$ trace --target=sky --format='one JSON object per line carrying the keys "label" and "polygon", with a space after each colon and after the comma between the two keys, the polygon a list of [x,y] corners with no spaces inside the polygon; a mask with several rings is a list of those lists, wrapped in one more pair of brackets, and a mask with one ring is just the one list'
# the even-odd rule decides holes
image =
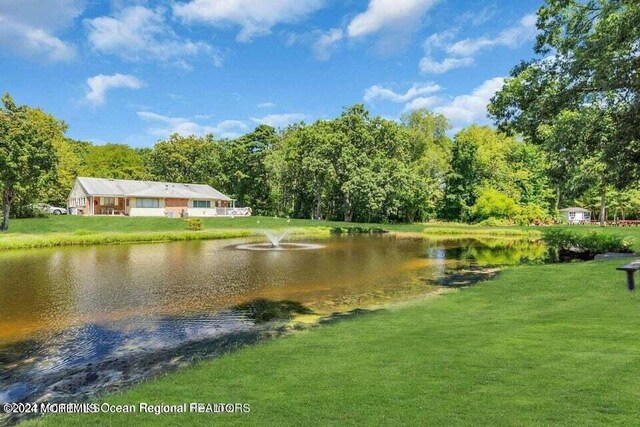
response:
{"label": "sky", "polygon": [[0,93],[9,92],[18,103],[39,107],[68,123],[68,137],[98,143],[126,143],[135,147],[149,147],[171,133],[203,135],[212,132],[216,138],[234,138],[264,123],[280,128],[295,122],[334,118],[354,103],[364,103],[371,113],[395,120],[412,109],[425,108],[444,114],[451,121],[454,131],[472,123],[489,124],[485,106],[515,64],[532,57],[536,32],[535,14],[542,0],[261,0],[0,0]]}

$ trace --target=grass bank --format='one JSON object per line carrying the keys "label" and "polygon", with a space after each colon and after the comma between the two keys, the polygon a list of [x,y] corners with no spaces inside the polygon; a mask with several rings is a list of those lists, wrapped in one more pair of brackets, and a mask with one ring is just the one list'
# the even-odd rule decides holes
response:
{"label": "grass bank", "polygon": [[192,240],[203,240],[248,237],[256,233],[249,230],[228,229],[230,230],[175,231],[145,232],[132,232],[126,233],[81,231],[73,233],[56,233],[40,235],[31,234],[21,235],[10,235],[0,239],[0,249],[23,249],[79,245],[91,245],[125,243],[143,243]]}
{"label": "grass bank", "polygon": [[[334,228],[381,229],[391,232],[412,233],[434,239],[461,238],[538,238],[547,227],[489,227],[451,223],[379,224],[334,222],[266,217],[212,218],[202,218],[204,231],[188,232],[184,219],[158,218],[103,217],[52,216],[47,218],[23,219],[10,220],[10,232],[0,233],[0,249],[32,248],[54,246],[123,243],[240,237],[256,234],[263,230],[274,230],[291,229],[294,233],[315,234],[325,234]],[[602,228],[595,226],[560,226],[587,233],[594,230],[635,238],[635,249],[640,251],[640,228],[622,228],[614,227]]]}
{"label": "grass bank", "polygon": [[468,237],[525,237],[540,238],[541,232],[538,228],[524,227],[488,227],[469,225],[455,224],[457,225],[444,225],[446,226],[434,225],[428,226],[424,228],[424,233],[430,237],[449,237],[461,238]]}
{"label": "grass bank", "polygon": [[334,425],[593,425],[605,424],[636,425],[640,422],[640,387],[636,379],[640,376],[640,294],[626,292],[622,275],[615,271],[616,263],[588,263],[507,268],[496,280],[393,310],[364,315],[238,351],[218,359],[204,362],[101,400],[114,404],[206,402],[246,402],[252,406],[249,414],[181,414],[177,415],[115,414],[53,416],[34,421],[35,425],[73,426],[94,425],[300,425],[311,424]]}
{"label": "grass bank", "polygon": [[298,234],[327,234],[333,229],[340,228],[343,232],[353,229],[359,230],[378,229],[394,232],[415,233],[425,233],[425,227],[434,232],[427,232],[429,236],[443,235],[448,236],[455,234],[469,236],[525,236],[531,232],[516,227],[504,228],[486,228],[458,225],[448,227],[419,224],[369,224],[263,217],[217,218],[203,218],[203,231],[186,231],[186,222],[182,219],[159,218],[51,216],[47,218],[15,219],[11,221],[9,232],[0,234],[0,249],[36,248],[58,246],[170,241],[175,240],[198,240],[243,237],[257,234],[262,230],[276,230],[289,229]]}

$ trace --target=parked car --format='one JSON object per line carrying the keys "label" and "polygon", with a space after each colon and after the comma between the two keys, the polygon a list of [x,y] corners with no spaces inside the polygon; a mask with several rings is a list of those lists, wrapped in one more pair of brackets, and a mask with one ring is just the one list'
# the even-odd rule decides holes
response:
{"label": "parked car", "polygon": [[66,208],[49,205],[50,204],[38,203],[40,204],[36,204],[32,205],[34,209],[35,209],[46,214],[61,215],[67,214],[68,213]]}

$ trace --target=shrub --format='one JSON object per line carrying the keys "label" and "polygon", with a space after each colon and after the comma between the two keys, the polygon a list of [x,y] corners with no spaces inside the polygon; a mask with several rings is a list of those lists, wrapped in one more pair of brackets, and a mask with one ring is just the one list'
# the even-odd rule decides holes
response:
{"label": "shrub", "polygon": [[601,233],[596,231],[588,233],[570,230],[560,229],[551,229],[545,231],[543,235],[544,242],[548,245],[551,250],[557,251],[558,256],[562,259],[571,259],[575,258],[586,259],[592,259],[596,255],[608,252],[618,252],[627,253],[631,252],[631,247],[633,243],[633,239],[626,239],[618,235],[607,233]]}
{"label": "shrub", "polygon": [[520,212],[516,215],[515,219],[518,224],[524,225],[528,225],[538,221],[542,222],[546,220],[550,219],[550,217],[545,209],[538,205],[534,204],[530,204],[528,205],[522,206]]}
{"label": "shrub", "polygon": [[202,219],[198,218],[190,218],[186,220],[188,230],[194,231],[198,231],[203,229]]}
{"label": "shrub", "polygon": [[370,227],[352,226],[350,227],[335,227],[331,228],[331,233],[334,234],[381,234],[389,232],[383,228]]}
{"label": "shrub", "polygon": [[508,220],[492,217],[490,217],[478,223],[478,225],[483,226],[492,227],[496,227],[512,225],[512,222]]}
{"label": "shrub", "polygon": [[492,189],[485,189],[471,209],[471,214],[474,220],[479,221],[485,220],[490,218],[505,219],[512,219],[520,212],[520,208],[515,200],[505,194]]}

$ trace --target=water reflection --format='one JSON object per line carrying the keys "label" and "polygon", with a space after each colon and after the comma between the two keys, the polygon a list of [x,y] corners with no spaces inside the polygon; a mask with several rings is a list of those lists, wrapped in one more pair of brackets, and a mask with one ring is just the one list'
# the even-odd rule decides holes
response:
{"label": "water reflection", "polygon": [[159,244],[82,247],[10,252],[0,255],[0,401],[68,399],[118,387],[175,367],[196,357],[204,357],[245,342],[252,342],[277,327],[270,322],[302,315],[322,315],[373,306],[400,298],[409,298],[437,290],[437,280],[450,272],[480,265],[503,265],[544,258],[545,249],[537,243],[511,240],[457,240],[435,241],[390,235],[382,236],[338,235],[322,241],[323,249],[308,251],[243,251],[234,249],[242,241],[202,241]]}

